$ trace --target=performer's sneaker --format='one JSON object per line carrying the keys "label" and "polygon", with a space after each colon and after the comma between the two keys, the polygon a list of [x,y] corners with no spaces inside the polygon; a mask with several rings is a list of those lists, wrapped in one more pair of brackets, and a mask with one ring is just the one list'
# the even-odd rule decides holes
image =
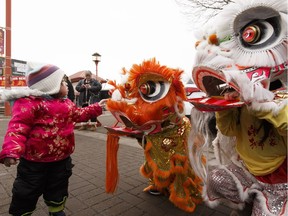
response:
{"label": "performer's sneaker", "polygon": [[151,189],[147,191],[152,195],[157,196],[158,196],[162,194],[160,191]]}
{"label": "performer's sneaker", "polygon": [[158,190],[157,189],[154,185],[150,185],[146,187],[146,189],[145,187],[143,191],[146,192],[151,193],[149,194],[153,195],[157,196],[162,195],[162,194],[163,193]]}
{"label": "performer's sneaker", "polygon": [[77,129],[79,130],[86,130],[88,128],[86,126],[82,126]]}
{"label": "performer's sneaker", "polygon": [[96,131],[97,130],[97,126],[96,125],[92,125],[89,129],[91,130],[89,131]]}

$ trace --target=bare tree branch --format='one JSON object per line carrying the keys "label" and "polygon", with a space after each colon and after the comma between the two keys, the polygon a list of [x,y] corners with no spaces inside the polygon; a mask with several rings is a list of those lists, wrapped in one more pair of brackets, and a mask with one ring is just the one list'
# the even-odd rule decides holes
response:
{"label": "bare tree branch", "polygon": [[180,6],[180,10],[188,19],[193,29],[198,28],[199,28],[211,18],[213,17],[221,11],[225,5],[226,5],[233,1],[234,0],[175,0],[178,5]]}

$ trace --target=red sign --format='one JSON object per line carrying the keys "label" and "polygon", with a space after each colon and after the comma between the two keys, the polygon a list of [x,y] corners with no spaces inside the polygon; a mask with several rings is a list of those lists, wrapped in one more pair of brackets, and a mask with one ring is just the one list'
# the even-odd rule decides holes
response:
{"label": "red sign", "polygon": [[[11,79],[12,79],[11,82],[11,87],[22,87],[27,86],[26,83],[25,76],[12,76]],[[0,87],[4,87],[5,85],[5,76],[0,76]]]}

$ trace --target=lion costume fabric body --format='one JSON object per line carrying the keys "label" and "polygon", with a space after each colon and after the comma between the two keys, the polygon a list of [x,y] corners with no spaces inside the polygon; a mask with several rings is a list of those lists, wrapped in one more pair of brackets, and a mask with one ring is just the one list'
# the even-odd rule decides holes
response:
{"label": "lion costume fabric body", "polygon": [[[186,98],[185,90],[181,80],[181,75],[183,71],[176,69],[172,69],[161,65],[153,58],[138,65],[134,64],[129,71],[122,69],[127,79],[123,84],[119,85],[110,81],[109,83],[115,86],[112,96],[107,102],[107,109],[124,125],[108,128],[107,154],[114,154],[118,147],[112,147],[113,145],[117,146],[118,137],[122,135],[136,137],[144,149],[145,163],[141,166],[140,171],[143,176],[151,180],[151,184],[144,190],[155,189],[169,195],[170,201],[179,208],[188,212],[193,212],[197,204],[202,201],[201,195],[202,183],[192,170],[189,162],[187,145],[188,135],[191,127],[189,119],[184,116],[184,107],[183,102]],[[114,169],[117,163],[113,164],[107,164],[106,183],[106,192],[113,193],[116,187],[117,181],[114,180],[116,171],[109,171],[109,168]],[[107,159],[107,161],[111,161],[111,158]]]}
{"label": "lion costume fabric body", "polygon": [[[247,201],[253,203],[252,216],[287,215],[287,193],[288,189],[287,178],[287,119],[288,115],[287,80],[287,2],[275,0],[235,0],[224,7],[222,11],[202,28],[203,32],[198,34],[199,40],[196,44],[196,59],[192,74],[193,80],[198,87],[207,94],[208,97],[192,102],[202,110],[215,112],[216,120],[219,131],[214,141],[209,140],[202,146],[193,145],[193,140],[190,145],[192,166],[204,183],[203,198],[209,206],[214,207],[223,202],[228,203],[232,208],[242,209]],[[215,154],[218,164],[209,165],[208,157],[206,157],[208,166],[204,167],[199,158],[203,156],[198,152],[204,153],[209,143],[213,145]],[[241,96],[232,103],[223,99],[223,95],[236,92]]]}

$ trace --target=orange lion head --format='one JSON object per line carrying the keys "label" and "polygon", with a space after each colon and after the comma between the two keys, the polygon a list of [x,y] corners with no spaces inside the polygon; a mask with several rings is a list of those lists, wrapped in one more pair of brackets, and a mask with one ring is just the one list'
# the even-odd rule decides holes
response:
{"label": "orange lion head", "polygon": [[109,83],[115,87],[111,97],[107,102],[107,109],[115,116],[118,121],[123,123],[127,127],[135,130],[139,130],[147,134],[160,132],[166,128],[180,123],[181,119],[184,114],[184,106],[183,102],[186,98],[185,90],[181,78],[182,70],[170,68],[159,64],[154,57],[151,60],[143,61],[142,64],[134,64],[128,72],[124,67],[123,72],[126,76],[126,80],[123,84],[119,85],[110,81]]}

